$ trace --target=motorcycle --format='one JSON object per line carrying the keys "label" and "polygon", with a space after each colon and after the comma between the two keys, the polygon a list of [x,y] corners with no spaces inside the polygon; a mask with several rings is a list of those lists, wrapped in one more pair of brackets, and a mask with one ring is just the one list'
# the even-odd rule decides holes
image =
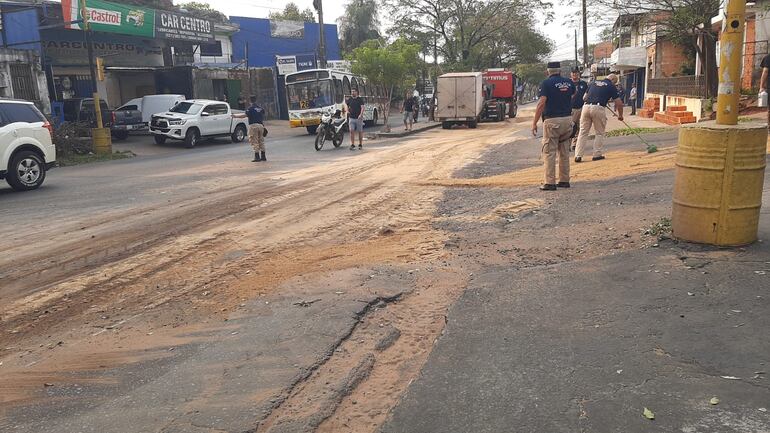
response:
{"label": "motorcycle", "polygon": [[337,148],[341,146],[344,140],[345,127],[347,124],[347,118],[341,118],[341,110],[336,110],[333,115],[330,111],[322,114],[320,125],[318,127],[317,134],[315,140],[315,150],[320,151],[323,147],[324,143],[328,140],[332,141],[335,148]]}

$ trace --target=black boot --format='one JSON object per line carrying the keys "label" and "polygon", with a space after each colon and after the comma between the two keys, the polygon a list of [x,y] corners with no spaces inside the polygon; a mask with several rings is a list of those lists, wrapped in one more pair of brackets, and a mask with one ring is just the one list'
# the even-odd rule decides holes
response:
{"label": "black boot", "polygon": [[267,161],[266,156],[266,155],[265,151],[262,151],[261,154],[261,161],[265,162]]}
{"label": "black boot", "polygon": [[261,161],[259,152],[255,152],[254,155],[254,160],[253,158],[252,162],[257,162]]}

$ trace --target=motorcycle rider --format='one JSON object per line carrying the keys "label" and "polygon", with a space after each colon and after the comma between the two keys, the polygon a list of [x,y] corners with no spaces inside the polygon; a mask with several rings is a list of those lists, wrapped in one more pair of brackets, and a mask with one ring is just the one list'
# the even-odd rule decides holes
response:
{"label": "motorcycle rider", "polygon": [[251,106],[245,111],[248,118],[249,126],[248,132],[249,142],[254,151],[254,157],[253,162],[267,161],[266,158],[264,139],[265,131],[263,123],[265,110],[257,104],[257,100],[256,96],[251,96],[250,98]]}

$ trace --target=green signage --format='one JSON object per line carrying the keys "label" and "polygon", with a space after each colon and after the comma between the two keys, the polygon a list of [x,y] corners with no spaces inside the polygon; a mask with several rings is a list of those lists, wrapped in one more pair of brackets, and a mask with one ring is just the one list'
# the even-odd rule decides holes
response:
{"label": "green signage", "polygon": [[[150,38],[155,38],[155,10],[138,6],[117,4],[99,0],[85,0],[89,23],[93,31],[125,34]],[[80,11],[81,3],[77,0],[62,0],[63,13],[65,22],[75,21],[82,18]],[[74,23],[66,27],[72,29],[82,29],[82,24]]]}

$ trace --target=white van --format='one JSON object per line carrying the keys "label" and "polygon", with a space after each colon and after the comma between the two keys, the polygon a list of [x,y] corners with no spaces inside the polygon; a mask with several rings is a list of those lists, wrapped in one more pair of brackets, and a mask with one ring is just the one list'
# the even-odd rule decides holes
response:
{"label": "white van", "polygon": [[141,98],[132,99],[116,109],[116,111],[125,110],[139,110],[142,114],[142,122],[147,126],[151,120],[152,115],[167,112],[178,103],[186,99],[185,95],[171,94],[159,94],[155,95],[147,95]]}

